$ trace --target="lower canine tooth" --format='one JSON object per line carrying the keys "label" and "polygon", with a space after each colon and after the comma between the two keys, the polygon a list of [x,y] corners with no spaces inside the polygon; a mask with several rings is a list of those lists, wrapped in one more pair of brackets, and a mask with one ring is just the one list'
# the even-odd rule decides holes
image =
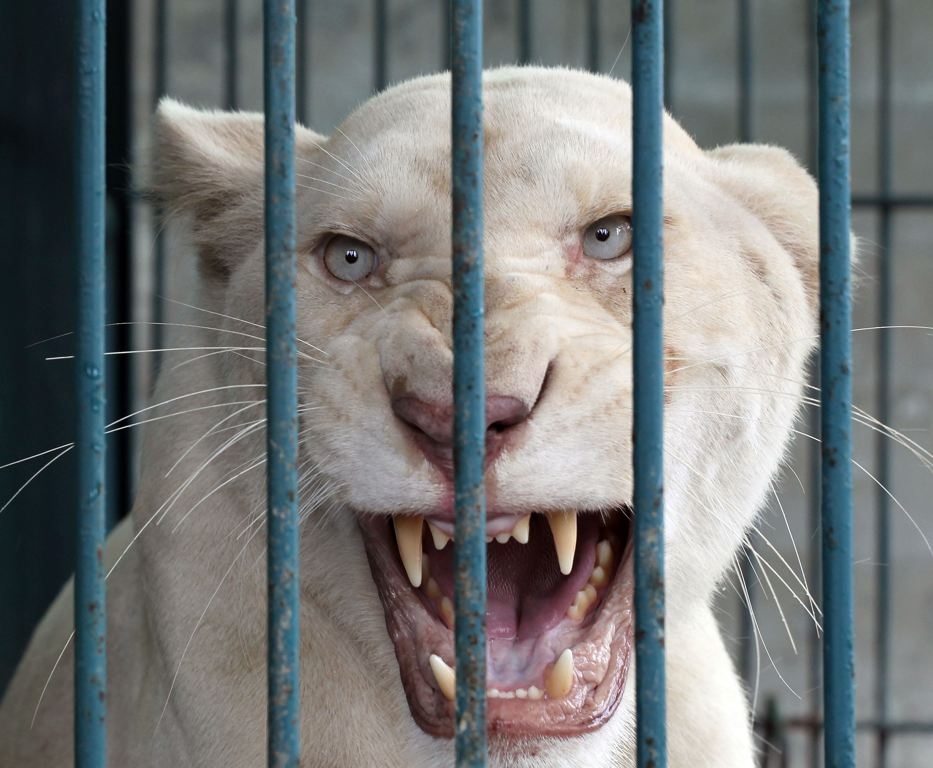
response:
{"label": "lower canine tooth", "polygon": [[572,688],[573,678],[573,658],[572,651],[568,648],[562,652],[545,678],[545,685],[549,697],[553,699],[560,699],[566,697]]}
{"label": "lower canine tooth", "polygon": [[577,534],[577,518],[575,512],[570,511],[566,512],[553,512],[546,514],[550,526],[561,573],[567,575],[571,573],[575,554]]}
{"label": "lower canine tooth", "polygon": [[403,566],[413,587],[418,588],[422,582],[422,538],[423,518],[419,516],[412,517],[393,517],[398,549]]}
{"label": "lower canine tooth", "polygon": [[455,696],[456,684],[455,670],[447,665],[442,658],[435,654],[431,654],[429,658],[429,663],[438,685],[441,692],[448,701],[453,701]]}

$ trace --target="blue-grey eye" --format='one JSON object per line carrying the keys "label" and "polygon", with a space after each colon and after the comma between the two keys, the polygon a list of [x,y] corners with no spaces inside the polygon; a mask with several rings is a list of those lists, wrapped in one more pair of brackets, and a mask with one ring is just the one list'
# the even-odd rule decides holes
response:
{"label": "blue-grey eye", "polygon": [[602,218],[588,226],[584,233],[583,246],[583,252],[588,257],[604,261],[616,259],[625,256],[632,250],[632,224],[629,216],[618,214]]}
{"label": "blue-grey eye", "polygon": [[335,235],[325,246],[323,257],[326,268],[337,279],[347,282],[357,282],[369,276],[374,270],[376,266],[376,256],[371,246],[357,239],[343,235]]}

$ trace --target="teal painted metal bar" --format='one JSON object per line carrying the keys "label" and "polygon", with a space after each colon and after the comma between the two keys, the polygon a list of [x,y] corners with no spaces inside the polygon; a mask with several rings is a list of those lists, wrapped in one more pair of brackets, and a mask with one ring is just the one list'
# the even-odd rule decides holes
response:
{"label": "teal painted metal bar", "polygon": [[663,2],[638,0],[632,4],[633,56],[633,221],[634,253],[633,276],[634,319],[633,360],[634,386],[634,521],[637,756],[639,768],[664,768],[666,761],[664,626],[665,606],[664,583],[663,412],[663,160],[662,145],[663,97]]}
{"label": "teal painted metal bar", "polygon": [[300,687],[299,650],[300,611],[298,569],[299,559],[297,461],[297,375],[295,282],[296,278],[295,161],[295,0],[264,0],[265,208],[266,301],[268,541],[268,766],[278,768],[298,768],[300,743],[299,697]]}
{"label": "teal painted metal bar", "polygon": [[849,0],[819,0],[817,21],[819,100],[821,388],[821,483],[824,638],[824,711],[825,715],[824,760],[827,768],[851,768],[855,766],[854,665],[851,440],[851,368],[850,230],[851,226],[850,171]]}
{"label": "teal painted metal bar", "polygon": [[486,766],[486,540],[486,506],[484,488],[485,430],[483,233],[482,0],[452,0],[452,50],[452,261],[454,360],[454,381],[455,551],[455,618],[456,690],[455,723],[456,764],[460,768]]}
{"label": "teal painted metal bar", "polygon": [[106,20],[104,0],[77,0],[77,114],[75,124],[76,231],[79,284],[75,381],[77,393],[78,523],[74,593],[75,635],[75,765],[79,768],[103,768],[107,761],[107,716],[106,595],[103,553],[106,530],[105,462],[105,362],[104,358],[105,294],[105,43]]}

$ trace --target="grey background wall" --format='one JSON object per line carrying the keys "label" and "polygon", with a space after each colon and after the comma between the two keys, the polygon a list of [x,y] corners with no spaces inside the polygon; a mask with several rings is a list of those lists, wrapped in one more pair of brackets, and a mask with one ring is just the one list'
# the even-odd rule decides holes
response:
{"label": "grey background wall", "polygon": [[[873,605],[876,571],[888,567],[893,579],[891,716],[908,719],[933,719],[933,558],[920,533],[933,538],[933,476],[909,453],[896,449],[891,490],[906,511],[892,507],[895,558],[889,564],[875,561],[875,485],[867,474],[875,471],[873,432],[856,426],[856,458],[866,472],[856,470],[856,560],[859,718],[873,717],[874,635]],[[668,0],[672,10],[671,105],[674,114],[703,147],[727,143],[739,137],[736,0]],[[811,34],[810,3],[805,0],[758,0],[753,3],[753,129],[755,140],[783,145],[809,163],[812,125],[807,35]],[[933,4],[925,0],[894,0],[893,187],[898,194],[933,193]],[[374,18],[371,0],[344,0],[312,5],[306,38],[309,54],[306,82],[310,125],[326,133],[373,91]],[[814,694],[808,675],[812,622],[790,591],[771,573],[774,590],[759,588],[756,613],[762,640],[758,708],[773,694],[785,715],[808,715]],[[219,106],[223,99],[223,5],[222,0],[180,0],[168,3],[168,92],[199,106]],[[878,187],[878,1],[856,0],[853,4],[853,189],[869,194]],[[893,217],[894,324],[933,327],[933,208],[898,210]],[[0,463],[52,442],[22,431],[52,405],[59,423],[56,435],[68,440],[66,380],[33,360],[32,367],[6,370],[0,414]],[[891,424],[928,448],[933,446],[933,337],[930,330],[895,329]],[[761,524],[762,531],[799,577],[798,554],[805,573],[818,538],[809,510],[810,439],[799,438]],[[442,3],[425,0],[390,0],[388,6],[388,81],[440,70],[444,56]],[[533,61],[554,65],[587,66],[585,0],[532,0]],[[17,220],[9,216],[0,223],[9,294],[67,295],[67,267],[49,272],[50,252],[67,250],[67,244],[37,246],[10,234]],[[67,537],[67,524],[47,510],[69,508],[63,489],[43,480],[43,490],[19,500],[0,517],[0,544],[23,554],[40,536]],[[138,160],[145,152],[153,95],[154,0],[132,4],[133,150]],[[238,103],[245,109],[261,108],[261,3],[241,1]],[[857,209],[854,225],[861,241],[856,328],[877,325],[878,215],[870,209]],[[126,311],[136,320],[151,320],[153,236],[149,211],[139,203],[133,207],[133,295]],[[601,0],[599,70],[625,77],[629,74],[629,4]],[[491,67],[517,60],[517,1],[486,2],[486,63]],[[41,303],[31,303],[32,313],[4,315],[4,361],[31,342],[68,329],[66,316],[53,321]],[[856,404],[874,412],[877,330],[855,333]],[[923,766],[933,754],[933,737],[901,736],[892,741],[890,766]],[[42,208],[42,189],[54,188],[56,175],[36,176],[30,162],[16,176],[36,183],[35,228],[61,217],[66,195],[56,209]],[[55,87],[32,105],[36,115],[49,115],[67,103],[67,79],[58,70],[44,76]],[[720,604],[725,631],[740,647],[735,578],[723,584]],[[28,577],[18,582],[4,578],[2,611],[15,611],[31,588]],[[23,117],[0,113],[6,174],[16,150],[11,127]],[[170,262],[168,296],[184,296],[188,272],[185,263]],[[24,187],[7,175],[1,212],[20,209]],[[139,403],[147,393],[152,364],[143,354],[133,368]],[[64,546],[54,550],[30,549],[29,568],[42,568],[38,552],[60,564],[69,558]],[[804,765],[807,739],[797,734],[787,744],[791,765]],[[795,577],[763,543],[757,548],[789,584]],[[4,675],[24,638],[7,633]],[[860,737],[860,765],[873,765],[872,740]],[[139,330],[130,342],[142,348],[151,338]],[[805,413],[798,429],[813,431]],[[39,84],[40,72],[22,76]]]}

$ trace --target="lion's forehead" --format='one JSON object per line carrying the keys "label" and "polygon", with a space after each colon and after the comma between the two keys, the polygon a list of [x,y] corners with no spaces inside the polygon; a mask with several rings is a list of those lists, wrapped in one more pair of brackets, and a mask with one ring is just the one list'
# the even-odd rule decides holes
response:
{"label": "lion's forehead", "polygon": [[[570,72],[514,68],[494,71],[486,79],[483,105],[486,187],[565,175],[587,160],[627,162],[630,152],[630,94],[625,83]],[[339,157],[361,162],[365,172],[376,182],[377,191],[398,193],[400,180],[416,183],[449,195],[451,172],[450,109],[449,80],[441,75],[393,88],[362,105],[332,136],[328,145]]]}
{"label": "lion's forehead", "polygon": [[[485,229],[488,238],[516,244],[516,238],[543,237],[553,241],[599,217],[631,208],[631,121],[629,88],[624,83],[574,72],[512,68],[494,72],[487,78],[484,108],[484,151]],[[348,199],[319,194],[307,209],[323,232],[333,223],[348,224],[399,255],[419,251],[448,256],[452,180],[449,81],[439,75],[387,91],[359,108],[330,138],[326,154],[318,160],[350,187]],[[666,206],[675,208],[689,196],[692,208],[701,205],[696,196],[683,194],[698,176],[694,168],[702,154],[671,120],[665,152],[673,157],[666,167],[668,186]]]}

